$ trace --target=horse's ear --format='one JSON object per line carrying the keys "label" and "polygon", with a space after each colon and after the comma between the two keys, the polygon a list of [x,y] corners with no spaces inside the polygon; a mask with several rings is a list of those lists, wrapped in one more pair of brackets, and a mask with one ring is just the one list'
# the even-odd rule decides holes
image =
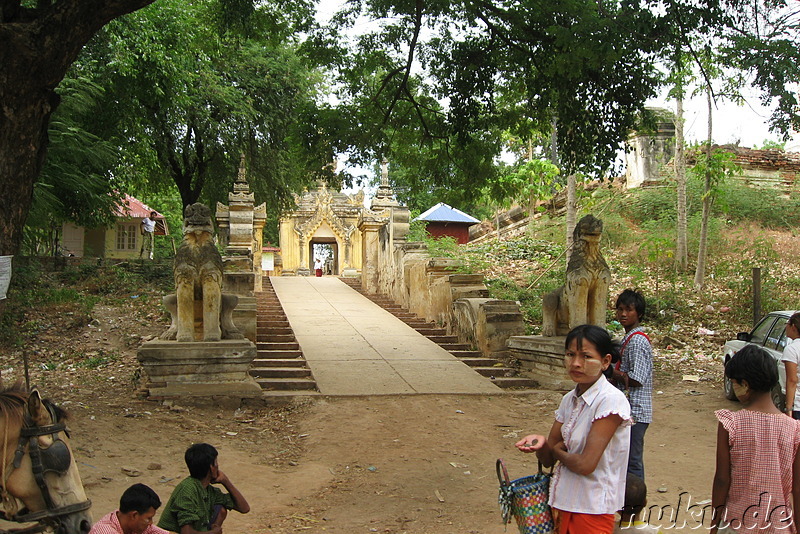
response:
{"label": "horse's ear", "polygon": [[52,423],[50,415],[43,402],[40,394],[37,388],[35,386],[30,392],[27,403],[27,407],[33,423],[38,426],[44,426]]}

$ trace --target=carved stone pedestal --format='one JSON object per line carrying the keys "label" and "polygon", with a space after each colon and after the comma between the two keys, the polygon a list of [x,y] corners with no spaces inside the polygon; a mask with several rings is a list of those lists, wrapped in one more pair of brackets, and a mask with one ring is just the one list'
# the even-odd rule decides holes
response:
{"label": "carved stone pedestal", "polygon": [[239,297],[239,303],[233,314],[233,320],[244,336],[249,340],[255,343],[257,332],[257,304],[256,297]]}
{"label": "carved stone pedestal", "polygon": [[564,352],[565,336],[548,337],[542,336],[513,336],[508,339],[507,345],[510,355],[520,361],[521,367],[544,388],[560,390],[571,390],[575,384],[568,376],[564,365]]}
{"label": "carved stone pedestal", "polygon": [[251,341],[256,342],[257,305],[253,290],[254,283],[256,278],[254,274],[250,272],[230,272],[226,271],[223,275],[223,291],[227,293],[231,293],[238,296],[238,304],[236,308],[233,312],[233,320],[238,329],[245,337]]}
{"label": "carved stone pedestal", "polygon": [[142,344],[136,356],[150,379],[149,390],[149,397],[211,397],[222,396],[240,398],[261,397],[262,390],[255,380],[248,375],[248,370],[257,353],[254,343],[246,340],[224,340],[216,342],[204,342],[182,343],[174,341],[153,340]]}

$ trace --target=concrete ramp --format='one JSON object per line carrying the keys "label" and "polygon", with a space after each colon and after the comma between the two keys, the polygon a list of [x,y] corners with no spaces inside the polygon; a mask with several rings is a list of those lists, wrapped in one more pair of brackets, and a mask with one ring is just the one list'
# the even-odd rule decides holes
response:
{"label": "concrete ramp", "polygon": [[335,277],[271,277],[272,284],[315,379],[320,393],[328,395],[382,395],[405,394],[487,394],[500,393],[500,389],[442,348]]}

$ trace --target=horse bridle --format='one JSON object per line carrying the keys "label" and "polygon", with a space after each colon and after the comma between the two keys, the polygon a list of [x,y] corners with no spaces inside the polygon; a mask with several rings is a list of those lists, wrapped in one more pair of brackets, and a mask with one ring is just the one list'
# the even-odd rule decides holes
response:
{"label": "horse bridle", "polygon": [[[45,510],[16,515],[11,520],[18,522],[37,522],[41,524],[29,528],[13,530],[0,530],[0,534],[31,534],[42,531],[49,526],[55,527],[55,534],[66,534],[66,528],[62,522],[64,516],[87,510],[92,506],[90,500],[63,506],[58,506],[53,502],[44,477],[47,472],[65,473],[69,469],[71,462],[71,454],[67,445],[58,435],[61,431],[68,435],[65,422],[59,422],[41,426],[35,425],[29,415],[25,414],[23,426],[20,431],[19,441],[14,455],[12,472],[20,467],[27,446],[34,477],[46,506]],[[53,442],[46,448],[39,447],[38,436],[51,435]],[[46,405],[52,421],[57,421],[57,416],[53,406]]]}

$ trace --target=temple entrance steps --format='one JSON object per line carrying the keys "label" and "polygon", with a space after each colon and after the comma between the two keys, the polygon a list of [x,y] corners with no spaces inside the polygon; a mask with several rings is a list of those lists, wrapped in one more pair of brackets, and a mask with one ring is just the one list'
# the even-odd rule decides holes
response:
{"label": "temple entrance steps", "polygon": [[264,390],[267,395],[277,396],[298,394],[305,395],[317,393],[317,386],[287,318],[268,277],[264,277],[262,287],[262,292],[256,293],[257,303],[257,343],[257,356],[248,372]]}
{"label": "temple entrance steps", "polygon": [[497,386],[503,388],[520,388],[531,389],[536,388],[540,385],[533,379],[517,376],[517,370],[508,366],[500,359],[484,356],[481,352],[474,350],[469,344],[459,343],[457,336],[447,334],[446,330],[417,316],[393,301],[390,297],[384,295],[364,293],[361,289],[360,278],[340,277],[343,282],[386,310],[421,334],[437,344],[481,375],[488,378]]}

